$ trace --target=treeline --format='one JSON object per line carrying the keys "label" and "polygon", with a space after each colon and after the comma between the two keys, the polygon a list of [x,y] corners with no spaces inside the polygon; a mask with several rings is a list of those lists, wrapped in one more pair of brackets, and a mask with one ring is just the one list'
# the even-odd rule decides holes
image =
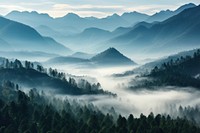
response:
{"label": "treeline", "polygon": [[163,116],[159,114],[155,116],[153,113],[147,116],[141,114],[139,118],[135,118],[132,114],[127,118],[120,115],[116,118],[112,108],[112,113],[104,114],[99,111],[95,106],[91,105],[80,105],[77,101],[70,102],[66,99],[67,100],[60,100],[52,97],[49,97],[43,93],[39,94],[36,89],[33,89],[27,94],[17,89],[16,85],[10,82],[6,82],[0,86],[0,132],[3,133],[190,133],[200,133],[200,128],[196,126],[192,123],[185,119],[179,118],[173,119],[169,116]]}
{"label": "treeline", "polygon": [[194,52],[193,56],[180,57],[175,60],[172,59],[168,62],[163,63],[160,67],[155,66],[155,67],[151,72],[150,74],[143,76],[148,78],[150,79],[143,80],[141,84],[134,88],[137,88],[144,87],[151,88],[154,86],[164,86],[171,85],[169,86],[191,87],[200,88],[200,77],[197,75],[200,74],[200,49],[199,49],[195,52]]}
{"label": "treeline", "polygon": [[184,107],[180,106],[177,111],[177,115],[178,115],[183,118],[187,119],[192,122],[193,122],[194,124],[195,122],[198,127],[200,124],[200,105],[196,105],[195,107],[191,107],[191,106]]}
{"label": "treeline", "polygon": [[[46,79],[49,79],[51,83],[54,86],[48,86],[46,87],[55,88],[53,87],[57,88],[56,86],[63,88],[67,91],[65,92],[69,92],[72,94],[106,94],[114,96],[116,96],[117,95],[110,93],[112,92],[104,91],[102,88],[100,84],[101,83],[90,83],[86,80],[83,79],[79,81],[78,79],[78,81],[72,77],[66,78],[66,74],[62,72],[58,72],[58,71],[59,70],[50,68],[48,69],[44,68],[42,65],[31,63],[33,62],[26,61],[22,63],[22,62],[18,60],[10,61],[7,59],[5,59],[3,63],[0,65],[0,69],[1,73],[5,74],[6,73],[12,72],[16,73],[16,76],[19,73],[28,74],[30,75],[24,75],[24,76],[32,78],[36,75],[38,79],[40,75],[42,78],[43,76],[41,83],[46,84]],[[20,79],[20,75],[15,78]],[[52,80],[46,76],[48,76],[54,79]],[[34,81],[34,79],[30,79],[29,81]],[[8,79],[10,79],[9,76]],[[11,70],[13,71],[8,71]]]}
{"label": "treeline", "polygon": [[193,56],[184,56],[186,57],[180,56],[182,57],[178,58],[175,60],[172,59],[168,62],[163,63],[159,69],[156,65],[154,68],[151,72],[151,76],[155,76],[159,75],[159,72],[168,71],[176,73],[181,73],[185,75],[192,76],[196,76],[194,75],[198,73],[199,71],[200,73],[199,65],[200,67],[200,49],[199,49],[195,52],[194,52]]}

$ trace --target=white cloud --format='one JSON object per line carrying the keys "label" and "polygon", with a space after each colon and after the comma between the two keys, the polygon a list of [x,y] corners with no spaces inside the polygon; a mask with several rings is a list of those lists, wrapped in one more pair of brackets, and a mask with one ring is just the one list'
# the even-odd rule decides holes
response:
{"label": "white cloud", "polygon": [[31,10],[31,9],[20,6],[14,5],[1,4],[0,6],[0,10],[1,12],[0,13],[3,15],[7,14],[9,12],[14,10],[23,11],[27,10],[27,11]]}
{"label": "white cloud", "polygon": [[131,12],[132,11],[136,11],[149,14],[151,15],[162,10],[168,10],[166,9],[174,10],[180,6],[178,5],[141,5],[143,6],[128,7],[126,10],[126,11]]}

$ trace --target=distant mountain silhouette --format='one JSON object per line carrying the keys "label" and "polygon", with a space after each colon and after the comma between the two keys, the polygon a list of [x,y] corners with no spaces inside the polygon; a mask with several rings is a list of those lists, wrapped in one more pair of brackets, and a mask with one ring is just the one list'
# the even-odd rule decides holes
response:
{"label": "distant mountain silhouette", "polygon": [[[196,24],[192,24],[190,19],[193,14],[191,13],[188,19],[188,22],[179,20],[178,19],[181,19],[179,14],[186,10],[191,9],[197,6],[191,3],[180,7],[174,11],[167,10],[150,16],[136,12],[125,13],[121,15],[115,14],[104,18],[86,17],[84,18],[77,15],[78,14],[71,13],[59,18],[52,18],[47,14],[40,14],[36,12],[17,12],[17,11],[9,13],[6,17],[13,19],[21,19],[19,21],[25,23],[34,27],[35,25],[37,31],[44,35],[52,37],[66,46],[71,48],[77,51],[92,52],[98,52],[108,47],[114,47],[122,49],[124,53],[125,52],[131,53],[133,50],[138,53],[145,52],[143,53],[149,52],[162,51],[159,49],[164,49],[165,53],[169,52],[173,53],[170,48],[176,49],[174,47],[180,45],[185,47],[180,47],[180,51],[186,48],[186,43],[190,43],[192,47],[196,47],[195,45],[198,40],[198,26]],[[171,16],[177,18],[173,23],[169,24],[166,19],[170,19]],[[8,41],[0,37],[4,42]],[[191,29],[187,29],[189,24]],[[170,47],[167,45],[173,45],[173,47]],[[33,22],[38,19],[40,21]],[[194,13],[194,14],[198,14],[198,12]],[[40,19],[41,16],[44,19]],[[34,18],[34,21],[31,19]],[[124,49],[128,49],[127,51]],[[157,22],[162,21],[164,22]]]}
{"label": "distant mountain silhouette", "polygon": [[188,3],[190,4],[186,4],[180,7],[174,11],[169,10],[163,11],[159,11],[161,12],[156,13],[148,18],[146,21],[149,22],[160,21],[160,22],[165,20],[173,16],[178,14],[186,9],[192,8],[197,6],[196,5],[192,3]]}
{"label": "distant mountain silhouette", "polygon": [[0,55],[2,57],[3,57],[11,59],[27,60],[39,61],[41,60],[39,59],[44,60],[55,57],[59,56],[58,54],[44,53],[46,52],[36,51],[2,51],[2,50],[1,48]]}
{"label": "distant mountain silhouette", "polygon": [[41,14],[35,11],[30,12],[26,11],[21,12],[17,11],[13,11],[9,13],[5,16],[5,17],[12,20],[25,24],[29,25],[33,27],[36,27],[42,24],[43,24],[47,23],[45,24],[52,23],[50,22],[54,19],[47,14],[41,13]]}
{"label": "distant mountain silhouette", "polygon": [[[0,38],[4,40],[8,44],[7,46],[12,48],[13,50],[22,51],[20,50],[36,51],[40,51],[54,53],[58,53],[58,52],[66,55],[70,53],[71,51],[71,50],[65,47],[54,40],[52,38],[46,37],[41,36],[36,30],[26,25],[0,17]],[[1,43],[4,44],[6,43]]]}
{"label": "distant mountain silhouette", "polygon": [[144,21],[145,20],[149,17],[151,17],[149,15],[141,13],[135,11],[133,12],[127,12],[122,14],[121,17],[128,22],[133,25],[138,22]]}
{"label": "distant mountain silhouette", "polygon": [[177,49],[178,50],[182,51],[188,49],[195,48],[199,47],[200,36],[200,14],[199,9],[200,11],[200,6],[195,7],[187,9],[177,15],[174,16],[162,22],[157,22],[149,27],[145,25],[141,25],[134,28],[130,31],[129,32],[114,38],[109,41],[110,44],[106,43],[105,46],[109,45],[116,46],[117,48],[121,47],[125,48],[130,50],[129,53],[133,50],[134,50],[138,52],[144,51],[143,52],[155,53],[160,54],[166,52],[172,52],[170,53],[177,52]]}
{"label": "distant mountain silhouette", "polygon": [[71,57],[73,57],[85,59],[89,59],[93,57],[95,55],[86,53],[81,52],[77,52],[71,55]]}
{"label": "distant mountain silhouette", "polygon": [[13,50],[11,46],[4,40],[0,38],[0,46],[1,50],[7,51],[12,50]]}
{"label": "distant mountain silhouette", "polygon": [[[98,48],[98,44],[105,41],[106,40],[110,39],[113,35],[111,32],[104,30],[92,27],[92,28],[85,29],[84,31],[78,34],[73,35],[66,37],[66,41],[65,42],[70,45],[67,46],[77,50],[78,51],[82,51],[82,50],[86,51],[87,49],[91,49],[91,51],[94,47],[97,48]],[[80,47],[81,44],[84,47]]]}
{"label": "distant mountain silhouette", "polygon": [[122,54],[117,50],[114,48],[110,48],[102,52],[91,58],[91,61],[98,65],[103,66],[116,66],[131,65],[136,65],[135,61],[134,63],[133,61]]}
{"label": "distant mountain silhouette", "polygon": [[[53,18],[51,17],[47,14],[42,14],[35,12],[37,11],[27,12],[28,11],[22,12],[17,11],[13,11],[9,13],[4,17],[23,23],[34,27],[37,27],[41,25],[45,25],[52,28],[54,30],[56,30],[62,33],[69,33],[74,31],[74,33],[78,33],[78,32],[83,30],[87,28],[94,27],[106,30],[113,30],[120,26],[129,26],[132,24],[125,20],[120,16],[116,14],[103,18],[99,19],[100,18],[91,17],[93,18],[85,18],[81,17],[76,14],[72,13],[69,13],[62,17],[57,18]],[[65,32],[64,31],[63,29],[65,29]]]}
{"label": "distant mountain silhouette", "polygon": [[46,62],[48,64],[72,64],[87,63],[91,61],[87,59],[85,59],[75,57],[65,56],[67,57],[61,56],[60,57],[56,57],[51,59]]}

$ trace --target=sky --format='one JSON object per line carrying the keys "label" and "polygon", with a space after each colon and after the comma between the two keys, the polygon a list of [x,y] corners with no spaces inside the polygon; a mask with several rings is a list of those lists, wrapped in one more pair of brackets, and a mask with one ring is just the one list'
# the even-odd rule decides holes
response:
{"label": "sky", "polygon": [[40,13],[48,13],[50,16],[55,17],[61,17],[67,14],[68,13],[75,13],[83,17],[93,16],[98,17],[104,17],[110,15],[114,13],[121,14],[125,12],[129,12],[136,11],[143,13],[145,13],[151,15],[162,10],[168,10],[166,9],[174,10],[180,6],[187,3],[193,3],[197,5],[199,5],[200,4],[200,0],[137,0],[139,1],[133,0],[0,0],[0,13],[1,15],[5,15],[13,10],[24,11],[36,11]]}

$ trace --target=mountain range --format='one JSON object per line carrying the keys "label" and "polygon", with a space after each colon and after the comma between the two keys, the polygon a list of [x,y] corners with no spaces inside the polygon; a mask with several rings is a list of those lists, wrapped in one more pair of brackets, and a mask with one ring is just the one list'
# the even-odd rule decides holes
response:
{"label": "mountain range", "polygon": [[115,30],[120,27],[131,27],[135,25],[137,23],[143,21],[151,22],[164,20],[170,17],[179,13],[185,9],[190,8],[195,6],[195,5],[191,3],[182,6],[176,10],[174,11],[166,10],[168,11],[162,11],[150,16],[146,14],[140,13],[135,11],[131,12],[126,12],[121,15],[115,14],[108,16],[104,18],[86,17],[81,17],[76,14],[72,13],[69,13],[62,17],[56,18],[54,18],[45,13],[39,13],[35,11],[30,12],[26,11],[21,12],[17,11],[13,11],[9,13],[5,16],[7,18],[21,23],[26,24],[34,28],[42,35],[51,37],[64,44],[67,45],[66,40],[67,42],[69,37],[74,34],[78,34],[86,29],[93,27],[99,29],[105,30],[110,32]]}
{"label": "mountain range", "polygon": [[158,22],[150,26],[141,25],[134,28],[128,32],[124,34],[114,38],[105,43],[105,45],[110,45],[108,44],[109,42],[111,46],[115,46],[117,48],[125,48],[131,54],[132,50],[136,51],[140,53],[154,53],[158,55],[158,54],[169,53],[169,52],[173,53],[177,51],[178,50],[182,51],[188,49],[199,47],[200,36],[200,28],[199,30],[200,24],[200,14],[199,9],[200,11],[200,6],[198,6],[193,8],[187,9],[180,13],[164,21],[160,22]]}
{"label": "mountain range", "polygon": [[66,44],[65,42],[67,41],[66,37],[70,35],[77,34],[83,31],[88,28],[94,27],[99,29],[111,31],[114,30],[119,27],[125,27],[133,25],[136,23],[141,21],[147,19],[148,15],[136,12],[126,13],[120,16],[118,14],[114,14],[110,16],[103,18],[88,17],[84,18],[79,16],[78,15],[73,13],[69,13],[63,17],[55,18],[50,17],[48,14],[39,13],[35,11],[29,12],[26,11],[22,12],[17,11],[13,11],[9,13],[5,16],[5,17],[12,20],[29,25],[36,29],[39,33],[43,35],[52,37],[64,44]]}
{"label": "mountain range", "polygon": [[[187,26],[190,28],[195,25],[196,21],[193,22],[190,17],[184,19],[187,20],[182,22],[177,20],[181,19],[179,14],[188,9],[198,8],[197,6],[191,3],[182,6],[176,10],[171,12],[171,14],[164,17],[169,19],[159,22],[157,22],[161,20],[156,20],[153,22],[149,23],[147,19],[134,25],[130,27],[119,27],[113,31],[105,30],[95,27],[91,27],[86,29],[80,33],[68,36],[65,39],[68,46],[79,51],[82,50],[87,52],[91,52],[105,49],[108,47],[115,47],[122,50],[122,52],[127,52],[132,54],[132,51],[135,51],[135,53],[151,53],[155,51],[155,46],[160,52],[160,49],[164,49],[163,54],[168,54],[168,52],[174,53],[178,51],[173,51],[174,49],[178,49],[173,47],[180,45],[185,47],[181,47],[180,51],[187,49],[187,46],[183,44],[186,43],[183,38],[190,38],[185,35],[187,37],[181,37],[181,32],[187,34],[188,30]],[[194,35],[193,38],[193,42],[194,46],[191,47],[196,47],[195,44],[198,40],[198,34],[190,32],[190,35]],[[172,47],[167,46],[171,44],[177,44]],[[162,12],[156,14],[161,14],[166,11],[160,11]],[[198,14],[200,12],[194,12],[194,14]],[[127,15],[132,13],[124,13]],[[163,19],[162,16],[158,18]],[[182,26],[182,27],[175,26],[177,25]],[[148,18],[154,17],[154,16],[154,15]],[[169,20],[172,22],[169,24]],[[165,27],[169,27],[169,32],[168,28]],[[188,21],[192,23],[188,23]]]}
{"label": "mountain range", "polygon": [[186,4],[180,7],[174,11],[168,10],[170,9],[166,10],[163,10],[159,12],[154,14],[147,19],[146,21],[149,22],[153,22],[158,21],[160,22],[165,20],[173,16],[178,14],[186,9],[192,8],[197,6],[196,5],[192,3],[188,3],[190,4]]}
{"label": "mountain range", "polygon": [[[167,54],[177,52],[177,50],[182,51],[188,48],[195,48],[198,46],[199,38],[199,7],[191,3],[182,6],[174,11],[162,11],[151,16],[136,12],[125,13],[121,15],[116,14],[103,18],[88,17],[84,18],[72,13],[71,13],[59,18],[53,18],[46,14],[41,14],[34,11],[32,12],[25,12],[13,11],[4,17],[20,22],[18,23],[1,17],[1,19],[11,22],[18,25],[10,27],[11,25],[5,28],[6,24],[1,26],[0,43],[2,50],[7,50],[11,49],[18,50],[27,50],[27,47],[34,51],[39,51],[46,52],[45,48],[48,47],[50,53],[58,54],[66,54],[70,53],[70,50],[62,45],[67,46],[77,51],[86,52],[93,52],[97,53],[101,50],[106,49],[109,47],[114,47],[129,55],[133,53],[136,54],[146,53],[159,55],[160,54]],[[41,35],[50,36],[56,39],[57,41],[49,37],[45,37]],[[163,12],[167,15],[163,17]],[[63,42],[61,44],[56,41]],[[70,30],[71,33],[66,33]],[[32,27],[36,28],[35,31]],[[12,30],[17,33],[11,32]],[[38,30],[42,35],[37,32]],[[167,20],[162,21],[163,19]],[[26,24],[31,26],[24,25]],[[17,46],[19,47],[12,47]]]}

